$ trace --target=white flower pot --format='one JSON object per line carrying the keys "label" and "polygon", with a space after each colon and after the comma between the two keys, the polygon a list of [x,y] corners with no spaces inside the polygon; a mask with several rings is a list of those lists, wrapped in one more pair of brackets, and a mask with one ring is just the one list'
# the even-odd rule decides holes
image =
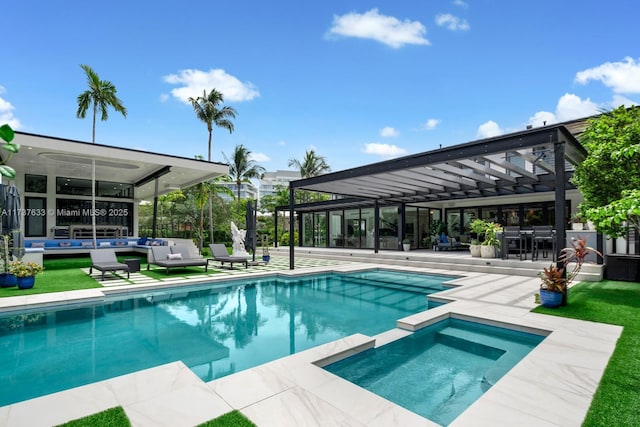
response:
{"label": "white flower pot", "polygon": [[496,256],[496,247],[494,246],[485,245],[481,245],[481,257],[484,258],[495,258]]}
{"label": "white flower pot", "polygon": [[577,231],[584,230],[584,223],[572,223],[572,230]]}
{"label": "white flower pot", "polygon": [[481,257],[481,245],[470,245],[470,253],[472,257]]}

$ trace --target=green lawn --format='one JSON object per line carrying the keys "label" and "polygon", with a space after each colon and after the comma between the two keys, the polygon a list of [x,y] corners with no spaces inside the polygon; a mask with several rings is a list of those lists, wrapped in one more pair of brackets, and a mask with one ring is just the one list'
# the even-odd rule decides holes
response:
{"label": "green lawn", "polygon": [[640,283],[608,281],[599,282],[583,282],[571,288],[567,306],[554,309],[537,307],[534,312],[610,324],[621,325],[624,329],[606,369],[603,377],[595,395],[583,426],[588,427],[600,426],[605,427],[640,426]]}

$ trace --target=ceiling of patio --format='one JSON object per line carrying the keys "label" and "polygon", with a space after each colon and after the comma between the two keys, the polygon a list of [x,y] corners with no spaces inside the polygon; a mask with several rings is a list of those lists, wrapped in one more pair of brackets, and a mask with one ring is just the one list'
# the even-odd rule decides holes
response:
{"label": "ceiling of patio", "polygon": [[558,182],[556,177],[554,147],[556,143],[564,143],[565,183],[567,189],[574,188],[567,182],[573,170],[573,166],[583,161],[586,156],[586,152],[574,135],[584,128],[577,125],[577,121],[572,123],[547,126],[471,142],[337,172],[291,182],[293,188],[298,189],[390,203],[406,203],[429,202],[484,197],[527,194],[554,191]]}
{"label": "ceiling of patio", "polygon": [[135,199],[151,200],[155,193],[155,176],[158,176],[158,194],[161,195],[177,189],[181,189],[228,173],[228,166],[224,164],[142,151],[69,140],[20,132],[16,132],[15,142],[21,145],[20,152],[10,158],[8,164],[18,171],[26,174],[47,175],[88,180],[92,179],[92,159],[96,160],[96,180],[135,184]]}

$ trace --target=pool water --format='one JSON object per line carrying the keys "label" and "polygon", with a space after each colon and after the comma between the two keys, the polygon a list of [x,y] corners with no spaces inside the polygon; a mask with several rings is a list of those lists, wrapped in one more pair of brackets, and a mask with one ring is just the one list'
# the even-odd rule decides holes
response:
{"label": "pool water", "polygon": [[323,368],[418,414],[442,425],[448,425],[543,340],[544,336],[537,335],[455,319],[447,319],[394,342],[360,353]]}
{"label": "pool water", "polygon": [[291,278],[274,277],[257,280],[235,280],[194,287],[108,299],[105,304],[85,306],[55,311],[28,312],[0,318],[0,406],[180,360],[204,380],[208,381],[356,333],[371,335],[393,328],[397,319],[428,309],[427,295],[444,289],[442,282],[454,278],[450,276],[431,276],[376,270],[349,274],[330,273]]}

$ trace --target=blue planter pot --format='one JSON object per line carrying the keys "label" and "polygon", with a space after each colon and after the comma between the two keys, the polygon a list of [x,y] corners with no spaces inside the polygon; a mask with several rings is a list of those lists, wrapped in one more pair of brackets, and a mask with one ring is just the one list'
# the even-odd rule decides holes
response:
{"label": "blue planter pot", "polygon": [[542,306],[550,308],[555,308],[560,306],[562,301],[563,294],[560,292],[555,292],[541,289],[539,294],[540,296],[540,301]]}
{"label": "blue planter pot", "polygon": [[270,260],[270,256],[268,255],[263,255],[262,258],[264,263],[267,264]]}
{"label": "blue planter pot", "polygon": [[35,281],[35,276],[30,276],[26,277],[19,277],[17,278],[17,282],[18,288],[23,289],[28,289],[33,288]]}
{"label": "blue planter pot", "polygon": [[8,273],[0,273],[0,287],[4,288],[16,286],[17,282],[17,278],[15,275]]}

